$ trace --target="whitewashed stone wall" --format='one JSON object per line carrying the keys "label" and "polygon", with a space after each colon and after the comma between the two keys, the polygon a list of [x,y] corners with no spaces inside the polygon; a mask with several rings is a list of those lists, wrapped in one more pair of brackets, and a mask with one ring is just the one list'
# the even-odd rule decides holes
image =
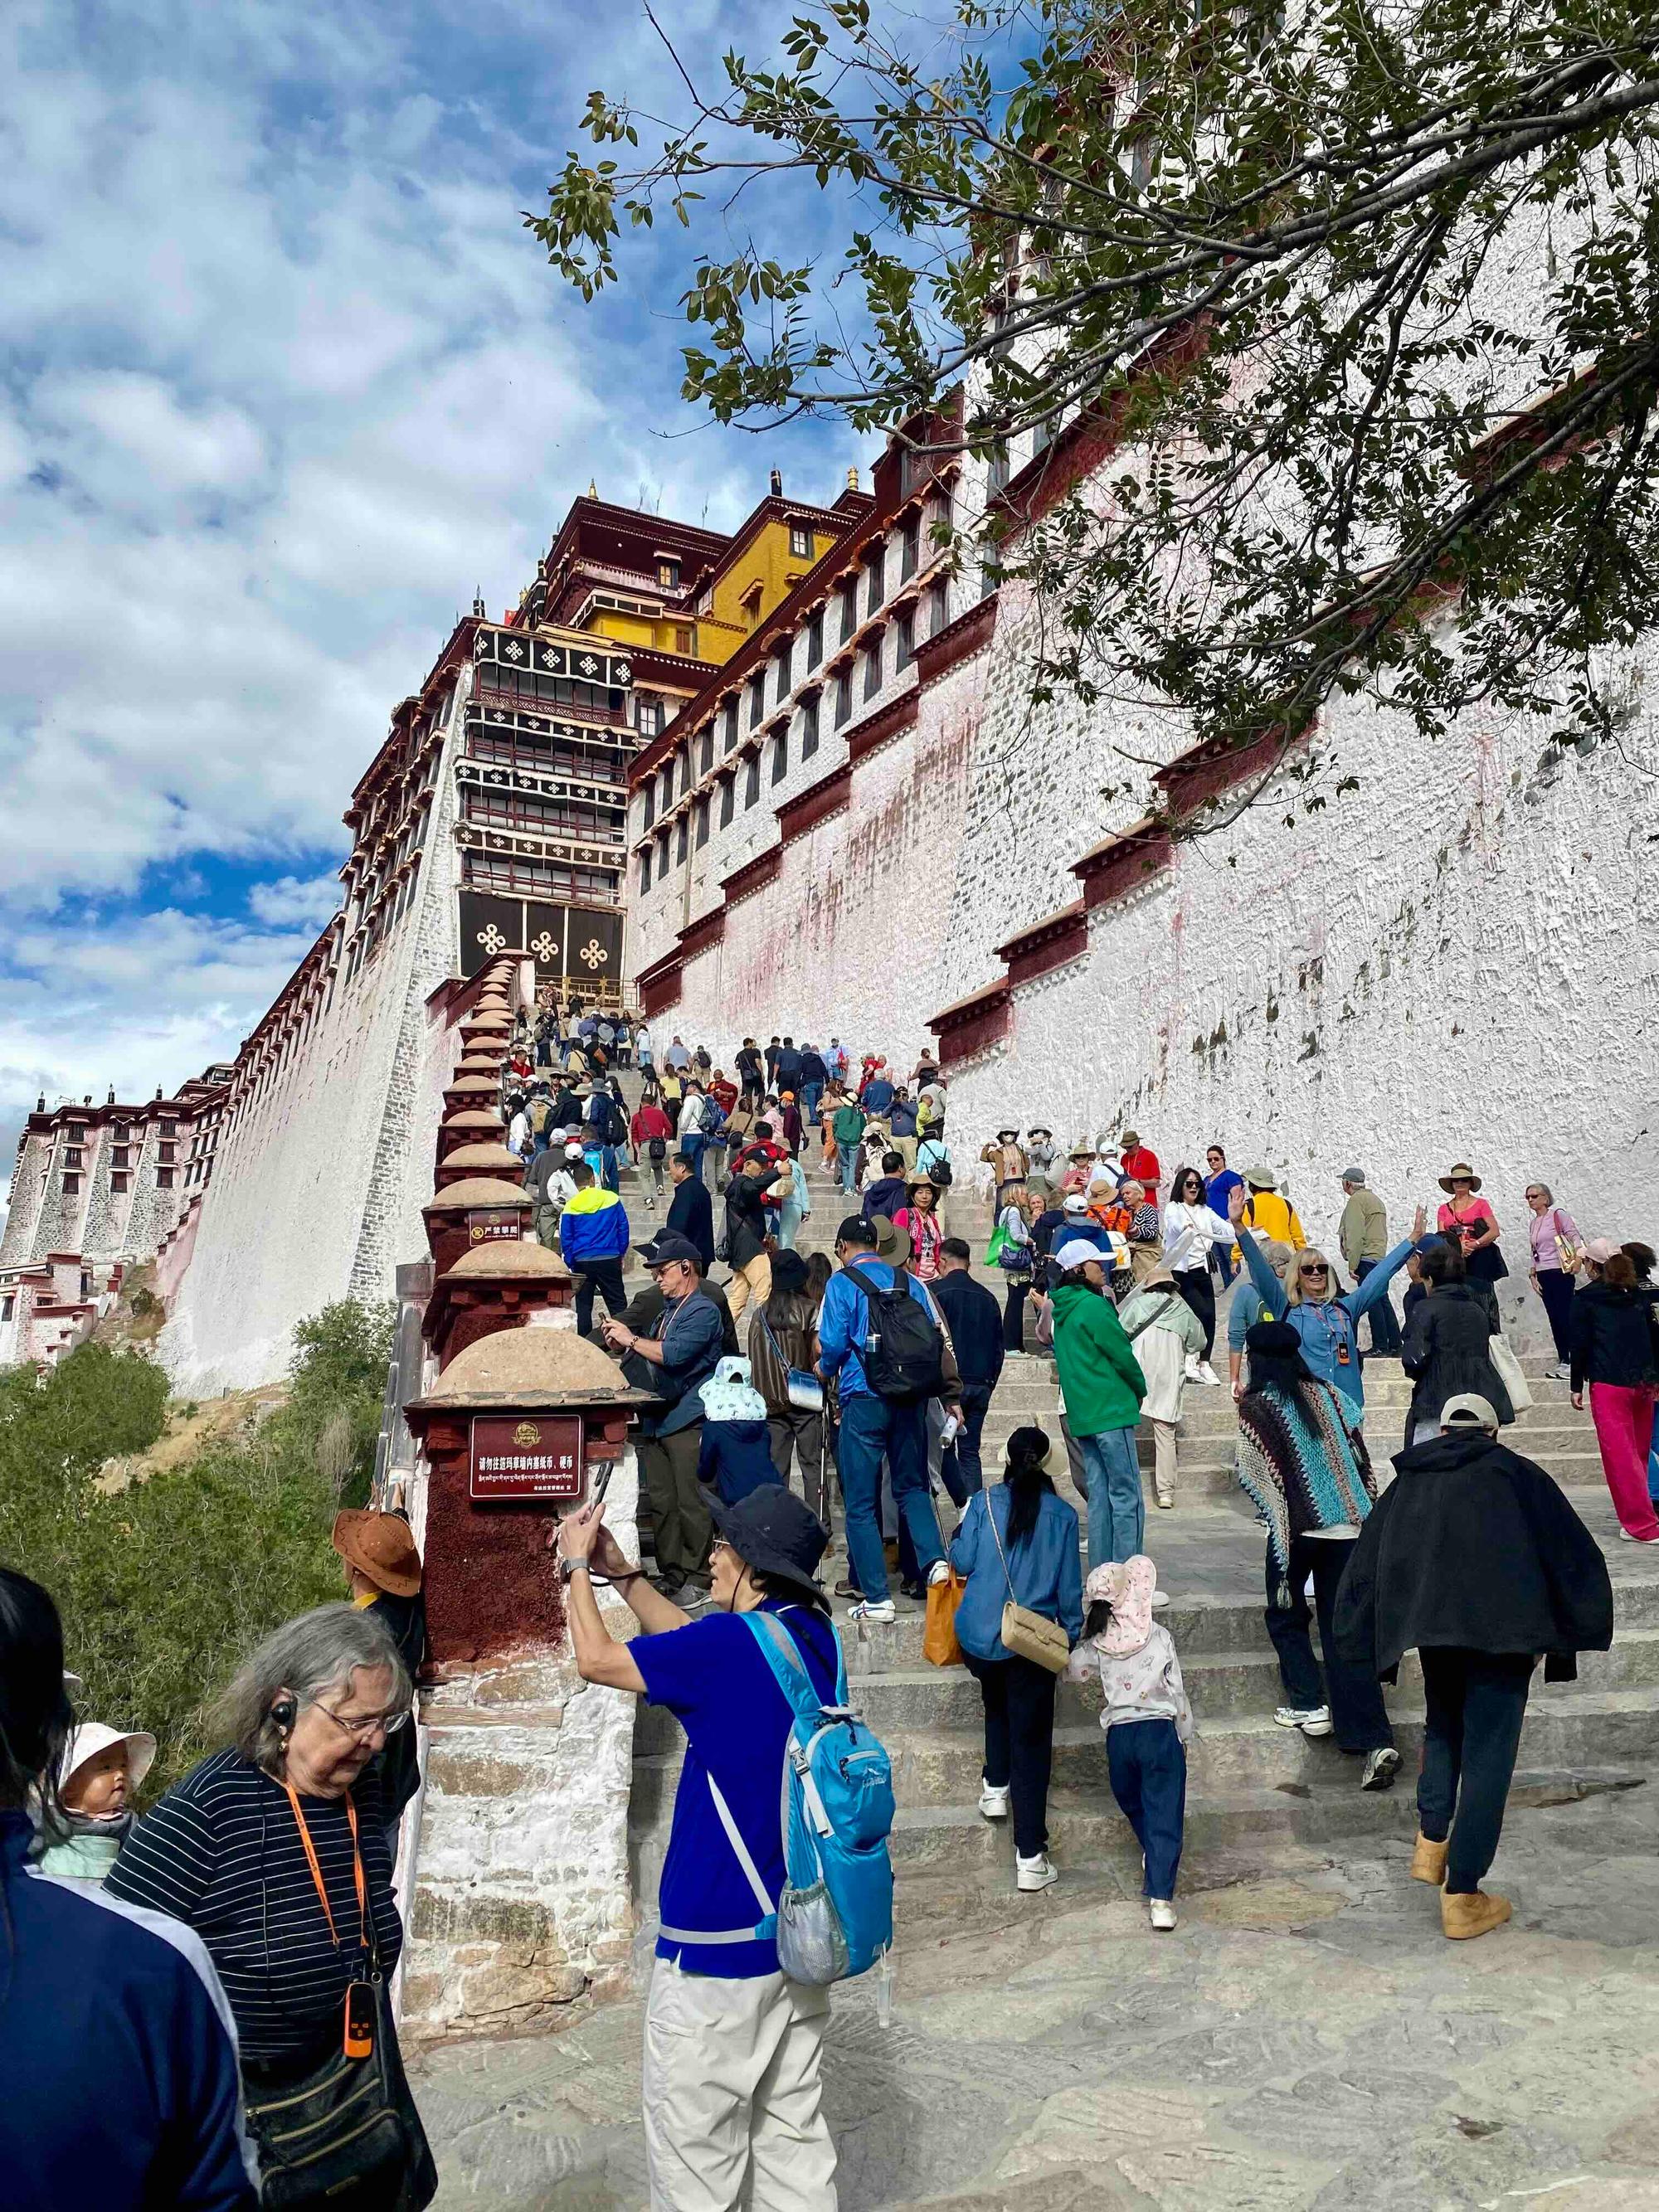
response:
{"label": "whitewashed stone wall", "polygon": [[283,1373],[295,1322],[344,1296],[389,1297],[396,1265],[425,1250],[419,1208],[429,1196],[442,1082],[453,1067],[455,1045],[445,1024],[432,1021],[425,1000],[454,969],[456,854],[452,836],[453,758],[465,720],[459,701],[450,720],[416,896],[363,968],[349,982],[340,979],[308,1035],[248,1112],[224,1126],[189,1266],[160,1349],[181,1391],[250,1387]]}
{"label": "whitewashed stone wall", "polygon": [[[1342,1165],[1363,1165],[1402,1235],[1413,1202],[1439,1203],[1436,1178],[1458,1156],[1474,1159],[1508,1234],[1513,1307],[1525,1308],[1524,1185],[1543,1178],[1589,1232],[1659,1238],[1659,1158],[1651,1102],[1659,1085],[1659,888],[1650,823],[1659,742],[1651,691],[1618,746],[1540,770],[1544,732],[1522,720],[1472,714],[1437,744],[1366,701],[1334,702],[1323,727],[1358,787],[1310,817],[1291,788],[1269,789],[1233,829],[1177,843],[1174,866],[1094,915],[1087,957],[1016,992],[1008,1039],[957,1073],[949,1117],[957,1149],[975,1150],[1007,1118],[1094,1135],[1133,1124],[1170,1170],[1219,1139],[1236,1165],[1266,1164],[1286,1178],[1311,1233],[1334,1241]],[[1134,793],[1105,799],[1131,749],[1156,766],[1188,742],[1177,720],[1028,701],[1030,617],[1007,589],[988,652],[924,692],[919,726],[855,774],[850,812],[785,851],[781,876],[730,913],[725,944],[685,965],[682,1003],[659,1025],[727,1048],[735,1035],[837,1030],[851,1048],[913,1060],[932,1013],[1004,974],[994,948],[1079,895],[1070,863],[1142,812],[1151,769]],[[953,715],[971,735],[973,750],[954,774],[940,773]]]}

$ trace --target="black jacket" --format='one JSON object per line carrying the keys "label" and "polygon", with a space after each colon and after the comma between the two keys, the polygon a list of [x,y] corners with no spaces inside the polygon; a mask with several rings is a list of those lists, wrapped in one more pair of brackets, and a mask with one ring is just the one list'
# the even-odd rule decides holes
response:
{"label": "black jacket", "polygon": [[731,1176],[726,1188],[727,1260],[734,1270],[746,1266],[763,1251],[773,1225],[764,1204],[763,1194],[777,1177],[769,1172],[757,1176],[742,1171]]}
{"label": "black jacket", "polygon": [[552,1109],[552,1121],[562,1128],[581,1125],[584,1120],[584,1103],[567,1085],[561,1088],[554,1098]]}
{"label": "black jacket", "polygon": [[988,1394],[1000,1378],[1005,1357],[1002,1310],[996,1297],[964,1268],[953,1267],[941,1273],[930,1285],[935,1300],[945,1318],[964,1387],[978,1387]]}
{"label": "black jacket", "polygon": [[1655,1291],[1650,1287],[1618,1288],[1596,1279],[1576,1292],[1570,1311],[1571,1387],[1580,1393],[1589,1382],[1635,1388],[1659,1381],[1659,1352],[1655,1344]]}
{"label": "black jacket", "polygon": [[823,1085],[828,1083],[828,1069],[821,1055],[815,1052],[807,1052],[801,1055],[799,1075],[803,1085],[814,1083]]}
{"label": "black jacket", "polygon": [[665,1224],[667,1230],[684,1237],[699,1250],[705,1276],[713,1263],[714,1244],[711,1196],[706,1186],[694,1175],[676,1184]]}
{"label": "black jacket", "polygon": [[1402,1453],[1395,1461],[1396,1475],[1359,1530],[1339,1591],[1334,1623],[1339,1644],[1351,1662],[1382,1679],[1391,1679],[1404,1650],[1455,1646],[1487,1653],[1544,1653],[1548,1679],[1574,1680],[1577,1651],[1608,1649],[1613,1635],[1613,1598],[1606,1563],[1597,1545],[1554,1480],[1540,1468],[1481,1432],[1444,1434]]}
{"label": "black jacket", "polygon": [[1408,1443],[1419,1423],[1436,1421],[1446,1401],[1455,1395],[1474,1392],[1489,1400],[1504,1425],[1515,1420],[1514,1408],[1505,1388],[1490,1358],[1491,1316],[1482,1295],[1465,1284],[1452,1283],[1439,1287],[1411,1310],[1404,1334],[1401,1365],[1415,1383],[1406,1431]]}

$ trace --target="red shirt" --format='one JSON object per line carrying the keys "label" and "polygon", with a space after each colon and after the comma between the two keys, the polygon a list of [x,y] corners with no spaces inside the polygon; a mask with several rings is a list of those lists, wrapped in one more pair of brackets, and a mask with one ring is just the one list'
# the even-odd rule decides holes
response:
{"label": "red shirt", "polygon": [[1149,1196],[1155,1193],[1159,1177],[1159,1163],[1154,1152],[1143,1145],[1123,1155],[1121,1164],[1125,1176],[1141,1182],[1146,1188]]}
{"label": "red shirt", "polygon": [[738,1093],[737,1087],[727,1081],[711,1084],[708,1087],[709,1095],[714,1097],[720,1104],[723,1113],[729,1115],[738,1100]]}
{"label": "red shirt", "polygon": [[653,1138],[671,1139],[674,1133],[672,1126],[661,1108],[653,1104],[642,1104],[632,1116],[631,1133],[634,1144],[637,1148]]}

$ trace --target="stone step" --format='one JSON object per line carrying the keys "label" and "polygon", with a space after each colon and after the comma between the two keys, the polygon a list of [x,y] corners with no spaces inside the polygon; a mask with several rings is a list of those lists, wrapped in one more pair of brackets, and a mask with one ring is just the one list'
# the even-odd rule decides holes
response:
{"label": "stone step", "polygon": [[[1659,1756],[1659,1705],[1648,1687],[1590,1691],[1540,1685],[1523,1727],[1522,1759],[1527,1765],[1646,1767]],[[1200,1721],[1199,1735],[1189,1747],[1189,1791],[1193,1797],[1240,1790],[1280,1789],[1329,1778],[1352,1764],[1330,1739],[1309,1740],[1298,1729],[1279,1727],[1268,1712],[1224,1716]],[[963,1802],[979,1772],[983,1736],[978,1728],[896,1732],[883,1738],[892,1760],[899,1803],[911,1807]],[[1107,1787],[1104,1742],[1097,1723],[1056,1726],[1053,1777],[1058,1787]],[[1402,1691],[1388,1698],[1399,1748],[1413,1770],[1421,1750],[1421,1704]]]}

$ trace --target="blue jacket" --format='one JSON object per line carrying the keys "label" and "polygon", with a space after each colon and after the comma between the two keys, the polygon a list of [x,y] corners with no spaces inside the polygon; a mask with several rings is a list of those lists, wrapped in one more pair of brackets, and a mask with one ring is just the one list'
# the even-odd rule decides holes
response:
{"label": "blue jacket", "polygon": [[[1408,1237],[1384,1256],[1355,1289],[1322,1304],[1303,1302],[1291,1306],[1281,1281],[1263,1256],[1255,1235],[1241,1223],[1237,1231],[1241,1253],[1267,1314],[1290,1325],[1301,1340],[1302,1357],[1312,1374],[1346,1396],[1355,1406],[1364,1406],[1364,1383],[1357,1334],[1358,1319],[1386,1296],[1390,1278],[1404,1267],[1414,1246]],[[1346,1364],[1340,1355],[1344,1346],[1347,1353]]]}
{"label": "blue jacket", "polygon": [[871,1080],[866,1086],[860,1102],[866,1114],[878,1117],[884,1117],[894,1099],[895,1085],[881,1077]]}
{"label": "blue jacket", "polygon": [[906,1182],[903,1174],[894,1176],[884,1176],[867,1186],[864,1194],[860,1209],[863,1218],[869,1221],[880,1217],[890,1218],[895,1212],[907,1204]]}
{"label": "blue jacket", "polygon": [[714,1490],[724,1504],[731,1506],[762,1486],[779,1484],[779,1477],[770,1455],[768,1425],[764,1420],[718,1420],[706,1418],[700,1434],[697,1475],[699,1485]]}
{"label": "blue jacket", "polygon": [[[844,1268],[833,1274],[826,1286],[819,1319],[820,1364],[825,1376],[838,1380],[841,1397],[872,1394],[860,1352],[867,1340],[869,1304]],[[854,1263],[875,1290],[890,1290],[894,1284],[894,1272],[872,1255]],[[925,1286],[913,1276],[906,1274],[907,1291],[937,1319],[939,1311]]]}
{"label": "blue jacket", "polygon": [[629,1249],[629,1233],[626,1212],[617,1193],[595,1185],[579,1191],[568,1200],[560,1218],[560,1238],[562,1257],[573,1270],[594,1261],[623,1258]]}
{"label": "blue jacket", "polygon": [[235,2033],[222,1986],[198,1936],[181,1923],[112,1899],[100,1887],[59,1883],[26,1866],[33,1826],[23,1813],[0,1809],[0,2200],[9,2212],[64,2212],[63,2208],[94,2203],[101,2212],[256,2212],[255,2165],[243,2128]]}
{"label": "blue jacket", "polygon": [[[1079,1524],[1074,1508],[1051,1492],[1042,1496],[1036,1525],[1027,1537],[1009,1551],[1006,1535],[1011,1498],[1006,1483],[999,1482],[975,1494],[951,1547],[951,1565],[968,1580],[956,1617],[957,1635],[964,1652],[981,1661],[1005,1661],[1010,1656],[999,1637],[1002,1610],[1011,1594],[1017,1603],[1061,1625],[1074,1646],[1081,1636],[1084,1620]],[[998,1551],[997,1534],[1001,1535],[1008,1572]],[[987,1516],[995,1515],[995,1534]]]}
{"label": "blue jacket", "polygon": [[890,1129],[896,1137],[911,1137],[916,1134],[917,1117],[915,1103],[908,1100],[901,1102],[895,1100],[887,1116]]}

